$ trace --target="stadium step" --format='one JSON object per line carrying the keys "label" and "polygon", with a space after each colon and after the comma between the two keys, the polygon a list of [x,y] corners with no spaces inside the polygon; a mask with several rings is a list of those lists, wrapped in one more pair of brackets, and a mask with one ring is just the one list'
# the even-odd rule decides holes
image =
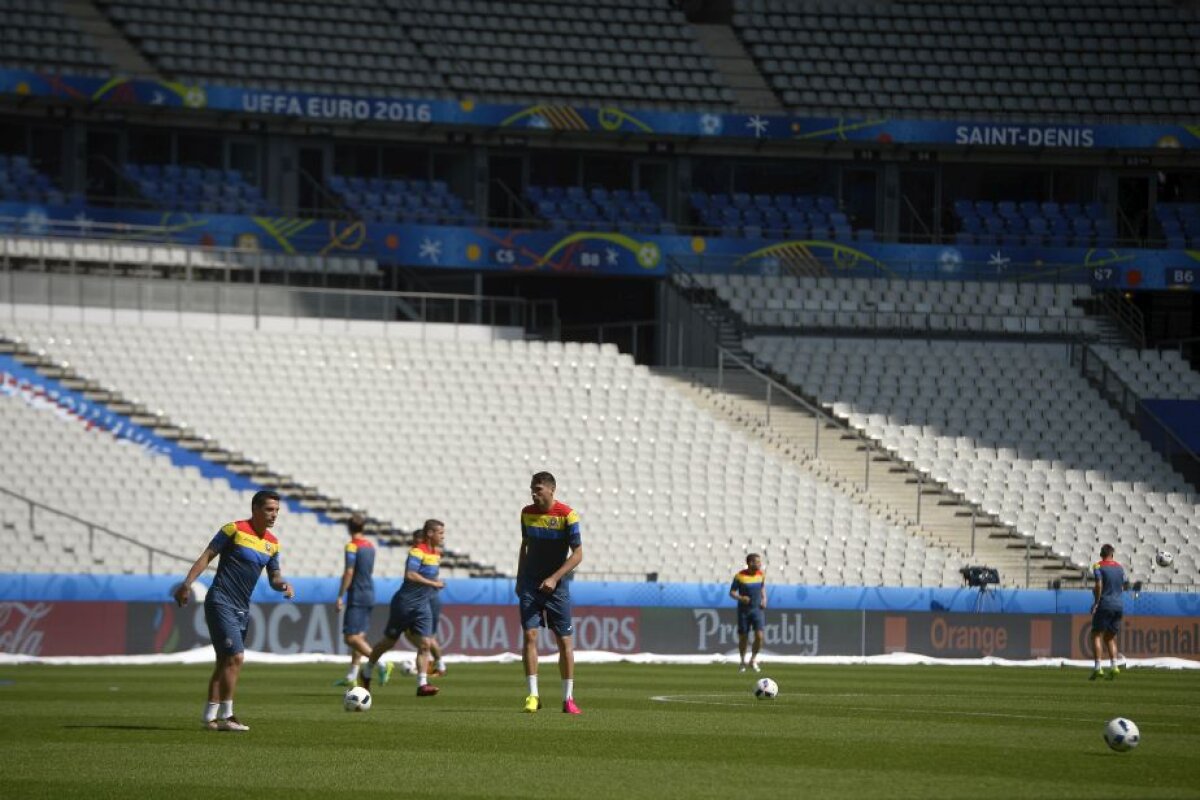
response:
{"label": "stadium step", "polygon": [[727,24],[694,24],[692,28],[701,47],[711,59],[717,72],[733,92],[736,104],[740,110],[774,113],[784,113],[784,109],[735,33]]}
{"label": "stadium step", "polygon": [[81,30],[89,35],[96,46],[113,65],[116,73],[132,77],[162,80],[161,76],[105,14],[101,12],[91,0],[64,0],[62,7],[64,12],[75,20]]}

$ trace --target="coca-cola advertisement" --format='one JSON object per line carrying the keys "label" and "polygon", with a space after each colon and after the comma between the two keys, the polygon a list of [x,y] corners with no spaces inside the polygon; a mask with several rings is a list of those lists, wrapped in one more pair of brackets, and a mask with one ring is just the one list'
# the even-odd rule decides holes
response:
{"label": "coca-cola advertisement", "polygon": [[118,655],[127,653],[125,603],[113,602],[34,602],[0,602],[0,653],[30,656]]}

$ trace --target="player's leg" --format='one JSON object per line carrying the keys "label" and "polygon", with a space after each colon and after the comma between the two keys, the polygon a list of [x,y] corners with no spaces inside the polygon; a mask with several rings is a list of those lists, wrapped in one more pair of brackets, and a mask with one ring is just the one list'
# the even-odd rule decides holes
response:
{"label": "player's leg", "polygon": [[560,585],[546,602],[546,623],[555,634],[559,651],[559,668],[562,685],[562,694],[563,712],[571,714],[581,713],[573,698],[574,677],[573,621],[569,590],[565,585]]}
{"label": "player's leg", "polygon": [[443,658],[443,654],[441,646],[436,637],[436,623],[435,625],[435,635],[429,637],[430,645],[430,655],[432,664],[430,670],[430,674],[440,676],[446,674],[446,667]]}
{"label": "player's leg", "polygon": [[366,668],[359,673],[359,684],[370,690],[372,679],[378,674],[381,685],[386,685],[390,678],[392,667],[391,662],[385,662],[384,666],[379,665],[379,660],[394,647],[398,639],[398,632],[394,637],[389,629],[381,640],[374,645],[368,654]]}
{"label": "player's leg", "polygon": [[356,684],[363,658],[369,658],[371,651],[371,647],[366,638],[365,634],[368,626],[371,607],[365,606],[351,605],[344,610],[343,625],[343,640],[351,652],[351,662],[349,670],[344,679],[337,680],[336,685],[352,686]]}
{"label": "player's leg", "polygon": [[536,591],[522,589],[519,595],[519,611],[523,630],[522,659],[527,685],[527,695],[525,699],[524,712],[534,713],[541,708],[538,681],[538,634],[544,618],[545,597]]}
{"label": "player's leg", "polygon": [[1102,613],[1098,610],[1093,614],[1093,618],[1091,632],[1091,639],[1094,662],[1093,670],[1088,680],[1095,680],[1103,676],[1104,672],[1101,666],[1101,660],[1103,651],[1101,641],[1102,643],[1103,626],[1101,617]]}
{"label": "player's leg", "polygon": [[737,626],[739,650],[739,672],[745,672],[747,668],[746,659],[746,654],[748,642],[748,635],[750,630],[749,619],[740,607],[737,612]]}
{"label": "player's leg", "polygon": [[1119,628],[1119,619],[1114,619],[1111,628],[1104,633],[1104,642],[1110,661],[1110,667],[1106,677],[1110,680],[1114,680],[1119,674],[1119,669],[1117,665],[1117,644],[1116,639]]}
{"label": "player's leg", "polygon": [[248,620],[248,613],[238,611],[222,605],[205,603],[206,621],[215,652],[215,663],[209,686],[209,696],[203,719],[205,727],[211,730],[237,731],[249,730],[234,717],[233,704],[237,684],[244,657],[244,637]]}
{"label": "player's leg", "polygon": [[409,638],[417,650],[416,659],[416,666],[418,682],[417,689],[417,696],[421,697],[432,696],[438,693],[438,687],[428,683],[428,674],[431,661],[430,642],[430,636],[410,633]]}
{"label": "player's leg", "polygon": [[750,667],[756,672],[760,671],[758,660],[758,656],[763,644],[764,636],[762,621],[758,620],[754,629],[754,634]]}

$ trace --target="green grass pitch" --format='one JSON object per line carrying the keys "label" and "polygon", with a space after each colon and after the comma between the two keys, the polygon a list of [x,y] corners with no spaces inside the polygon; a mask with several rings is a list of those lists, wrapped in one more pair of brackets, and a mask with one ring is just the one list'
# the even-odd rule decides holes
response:
{"label": "green grass pitch", "polygon": [[[282,798],[447,797],[594,798],[864,797],[1127,798],[1200,797],[1200,672],[1131,670],[1114,682],[1089,683],[1083,669],[773,665],[763,672],[782,687],[777,700],[756,700],[751,693],[755,677],[724,666],[579,665],[576,695],[585,714],[575,718],[559,712],[559,683],[553,663],[542,666],[544,710],[534,716],[520,713],[525,685],[519,664],[452,665],[437,698],[416,698],[410,677],[376,688],[374,709],[361,715],[341,709],[340,665],[274,666],[250,663],[244,669],[235,713],[253,729],[247,733],[204,732],[198,723],[208,668],[193,666],[112,667],[0,666],[0,798],[278,797]],[[1103,723],[1114,715],[1132,718],[1141,728],[1142,745],[1130,754],[1113,753],[1102,742]]]}

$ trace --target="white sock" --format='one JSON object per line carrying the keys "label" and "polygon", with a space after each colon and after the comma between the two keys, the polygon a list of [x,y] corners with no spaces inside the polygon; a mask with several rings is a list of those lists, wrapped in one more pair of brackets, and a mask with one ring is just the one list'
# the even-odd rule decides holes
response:
{"label": "white sock", "polygon": [[345,678],[349,681],[354,681],[357,679],[360,669],[359,663],[353,663],[350,668]]}
{"label": "white sock", "polygon": [[440,671],[445,671],[446,667],[444,661],[439,658],[436,663],[436,668]]}
{"label": "white sock", "polygon": [[233,703],[232,699],[227,701],[221,701],[217,713],[219,718],[224,719],[233,715]]}
{"label": "white sock", "polygon": [[427,673],[418,673],[417,680],[418,678],[418,687],[427,685],[428,681],[427,677]]}
{"label": "white sock", "polygon": [[538,684],[538,675],[531,675],[527,677],[528,695],[537,696],[539,695]]}
{"label": "white sock", "polygon": [[1101,663],[1099,657],[1094,658],[1094,670],[1099,670],[1101,667]]}
{"label": "white sock", "polygon": [[206,704],[202,720],[204,722],[209,722],[213,721],[217,718],[218,710],[218,703],[210,702]]}
{"label": "white sock", "polygon": [[574,679],[563,679],[562,681],[563,701],[565,702],[573,697],[573,691]]}

